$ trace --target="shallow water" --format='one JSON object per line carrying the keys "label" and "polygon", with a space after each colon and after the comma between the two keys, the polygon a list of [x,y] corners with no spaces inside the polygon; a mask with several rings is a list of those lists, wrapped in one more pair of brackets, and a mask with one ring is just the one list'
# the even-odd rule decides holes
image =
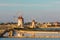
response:
{"label": "shallow water", "polygon": [[0,38],[0,40],[60,40],[60,38]]}

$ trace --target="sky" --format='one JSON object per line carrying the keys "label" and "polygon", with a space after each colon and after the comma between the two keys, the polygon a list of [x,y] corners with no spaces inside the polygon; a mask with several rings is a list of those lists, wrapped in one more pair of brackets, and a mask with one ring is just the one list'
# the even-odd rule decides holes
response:
{"label": "sky", "polygon": [[30,21],[34,19],[38,22],[51,22],[60,21],[60,0],[0,0],[0,22],[10,22],[17,21],[17,17],[22,15],[24,18],[25,22]]}

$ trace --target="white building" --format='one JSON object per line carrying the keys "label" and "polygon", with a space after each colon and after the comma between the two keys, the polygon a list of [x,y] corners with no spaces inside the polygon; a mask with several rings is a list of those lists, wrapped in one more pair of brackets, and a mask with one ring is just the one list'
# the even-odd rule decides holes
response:
{"label": "white building", "polygon": [[32,26],[31,24],[30,28],[36,28],[35,20],[32,20]]}
{"label": "white building", "polygon": [[25,27],[23,27],[24,23],[24,20],[22,16],[19,16],[18,19],[18,27],[23,28]]}

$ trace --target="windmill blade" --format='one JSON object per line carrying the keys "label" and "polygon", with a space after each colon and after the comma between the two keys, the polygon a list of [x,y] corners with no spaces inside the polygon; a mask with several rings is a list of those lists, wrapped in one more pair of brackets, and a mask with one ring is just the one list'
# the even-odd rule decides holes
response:
{"label": "windmill blade", "polygon": [[23,16],[23,12],[22,11],[18,11],[16,14],[17,18],[19,16]]}
{"label": "windmill blade", "polygon": [[14,17],[13,15],[13,20],[16,21],[17,21],[19,16],[23,16],[23,12],[19,11],[18,11]]}
{"label": "windmill blade", "polygon": [[35,19],[34,15],[32,18],[31,16],[31,20],[35,20]]}
{"label": "windmill blade", "polygon": [[17,16],[13,16],[14,23],[15,22],[17,22]]}

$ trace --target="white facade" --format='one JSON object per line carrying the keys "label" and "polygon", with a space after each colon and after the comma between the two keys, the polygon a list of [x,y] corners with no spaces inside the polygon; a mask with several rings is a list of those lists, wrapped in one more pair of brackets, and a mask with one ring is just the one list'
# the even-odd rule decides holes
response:
{"label": "white facade", "polygon": [[36,28],[35,19],[34,21],[33,19],[32,24],[30,28]]}
{"label": "white facade", "polygon": [[22,17],[19,17],[18,20],[18,27],[23,28],[25,28],[23,26],[24,22]]}

